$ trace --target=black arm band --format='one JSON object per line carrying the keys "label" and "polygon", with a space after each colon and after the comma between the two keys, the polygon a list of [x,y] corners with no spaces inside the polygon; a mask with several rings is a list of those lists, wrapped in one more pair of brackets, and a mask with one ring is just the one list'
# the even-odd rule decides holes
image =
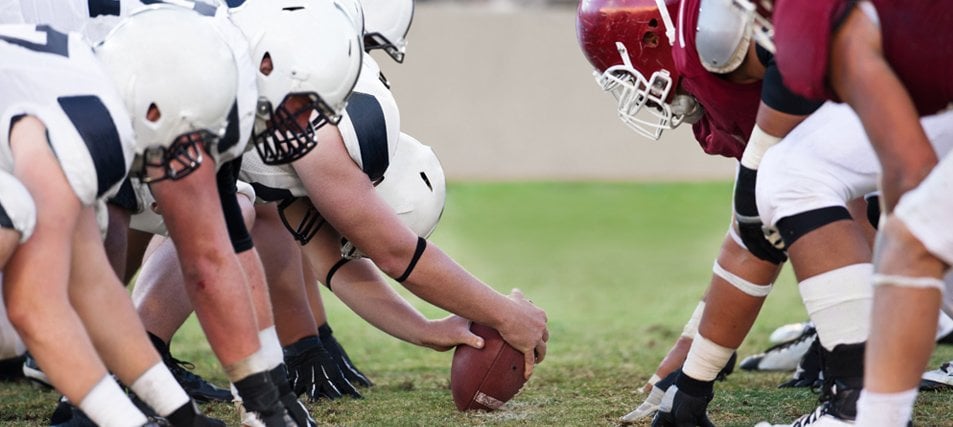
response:
{"label": "black arm band", "polygon": [[341,267],[347,263],[351,259],[343,257],[337,261],[331,268],[328,272],[326,278],[325,283],[326,287],[333,292],[333,290],[331,287],[331,280],[333,276]]}
{"label": "black arm band", "polygon": [[797,95],[785,86],[778,68],[772,59],[770,64],[766,67],[764,79],[762,83],[762,92],[761,97],[763,102],[770,107],[781,112],[793,115],[802,116],[809,115],[818,109],[825,101],[811,100]]}
{"label": "black arm band", "polygon": [[402,282],[406,281],[409,276],[412,272],[423,253],[426,248],[427,244],[426,240],[422,237],[418,237],[417,245],[413,256],[408,266],[404,272],[401,276],[395,279],[398,282]]}

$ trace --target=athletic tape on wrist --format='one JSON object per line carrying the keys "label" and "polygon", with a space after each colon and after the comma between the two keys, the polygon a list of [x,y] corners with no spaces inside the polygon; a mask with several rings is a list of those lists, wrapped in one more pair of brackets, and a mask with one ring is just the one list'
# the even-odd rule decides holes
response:
{"label": "athletic tape on wrist", "polygon": [[898,275],[874,274],[872,280],[874,286],[884,286],[889,285],[894,286],[925,289],[934,288],[938,290],[942,293],[945,288],[945,284],[941,279],[930,277],[911,277]]}
{"label": "athletic tape on wrist", "polygon": [[693,312],[692,316],[689,320],[685,325],[681,334],[681,337],[694,338],[698,331],[698,327],[701,318],[704,311],[705,305],[705,301],[700,301]]}
{"label": "athletic tape on wrist", "polygon": [[744,166],[750,169],[757,169],[766,151],[772,146],[780,142],[781,138],[770,135],[764,132],[759,126],[755,125],[749,138],[740,162]]}
{"label": "athletic tape on wrist", "polygon": [[426,240],[422,237],[418,237],[417,245],[413,256],[408,266],[402,275],[395,279],[398,282],[402,282],[406,281],[409,276],[412,272],[423,253],[426,248],[427,244]]}
{"label": "athletic tape on wrist", "polygon": [[724,269],[716,260],[713,265],[712,273],[721,278],[744,293],[752,297],[763,298],[769,294],[773,288],[773,283],[764,285],[758,285],[748,281]]}

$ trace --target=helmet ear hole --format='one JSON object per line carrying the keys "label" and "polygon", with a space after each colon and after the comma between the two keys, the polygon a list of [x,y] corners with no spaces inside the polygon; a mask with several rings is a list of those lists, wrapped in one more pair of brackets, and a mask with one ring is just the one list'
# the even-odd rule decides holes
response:
{"label": "helmet ear hole", "polygon": [[658,47],[659,43],[659,38],[657,34],[653,32],[646,32],[643,36],[642,40],[642,44],[644,47],[653,48]]}
{"label": "helmet ear hole", "polygon": [[653,18],[649,21],[648,26],[652,28],[656,28],[658,27],[658,23],[657,19]]}
{"label": "helmet ear hole", "polygon": [[160,120],[162,115],[161,112],[155,103],[151,103],[147,110],[146,116],[146,120],[150,122],[156,122]]}
{"label": "helmet ear hole", "polygon": [[272,60],[270,53],[265,53],[260,64],[259,70],[263,75],[268,76],[271,74],[274,68]]}

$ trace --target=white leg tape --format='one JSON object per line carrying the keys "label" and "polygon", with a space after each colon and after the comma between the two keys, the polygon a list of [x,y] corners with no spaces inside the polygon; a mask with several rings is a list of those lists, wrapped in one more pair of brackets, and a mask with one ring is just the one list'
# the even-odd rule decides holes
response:
{"label": "white leg tape", "polygon": [[747,295],[758,298],[762,298],[767,296],[773,288],[773,284],[759,285],[748,281],[724,269],[716,260],[713,265],[712,272],[723,279]]}
{"label": "white leg tape", "polygon": [[683,372],[692,378],[701,381],[713,381],[729,360],[735,349],[724,347],[709,340],[700,334],[697,334],[693,342],[687,358],[683,366]]}
{"label": "white leg tape", "polygon": [[896,275],[874,274],[872,280],[874,286],[895,286],[915,288],[934,288],[942,292],[944,291],[945,285],[942,279],[930,277],[912,277]]}
{"label": "white leg tape", "polygon": [[685,325],[681,334],[681,337],[694,338],[697,333],[700,320],[704,311],[705,305],[705,301],[700,301],[696,307],[690,319]]}

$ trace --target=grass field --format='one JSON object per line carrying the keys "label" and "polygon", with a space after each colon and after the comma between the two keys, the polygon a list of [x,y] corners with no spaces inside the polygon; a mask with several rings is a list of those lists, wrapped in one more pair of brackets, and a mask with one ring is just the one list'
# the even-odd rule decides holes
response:
{"label": "grass field", "polygon": [[[499,413],[461,414],[455,410],[448,388],[451,353],[439,353],[402,343],[371,328],[331,297],[326,298],[332,326],[354,362],[378,384],[365,392],[365,399],[312,403],[312,413],[320,423],[336,425],[517,425],[578,426],[611,425],[644,398],[636,390],[649,377],[682,328],[708,282],[712,262],[728,222],[730,183],[668,184],[594,184],[571,183],[457,184],[450,185],[447,211],[432,239],[471,271],[504,293],[517,286],[549,313],[551,338],[547,358],[521,393]],[[774,388],[788,375],[736,372],[718,386],[709,412],[716,425],[749,426],[761,420],[786,421],[814,408],[817,397],[808,391]],[[57,395],[24,383],[0,384],[0,426],[45,425]],[[765,348],[769,332],[782,323],[802,321],[806,315],[787,270],[771,295],[750,337],[739,351],[742,357]],[[225,382],[193,318],[172,344],[174,355],[197,364],[196,371],[220,384]],[[953,403],[949,394],[933,393],[921,395],[914,423],[928,426],[953,425]],[[205,405],[205,410],[237,426],[239,419],[230,405]],[[941,348],[934,357],[933,364],[953,357],[951,348]],[[426,314],[436,318],[444,313],[413,300]]]}

